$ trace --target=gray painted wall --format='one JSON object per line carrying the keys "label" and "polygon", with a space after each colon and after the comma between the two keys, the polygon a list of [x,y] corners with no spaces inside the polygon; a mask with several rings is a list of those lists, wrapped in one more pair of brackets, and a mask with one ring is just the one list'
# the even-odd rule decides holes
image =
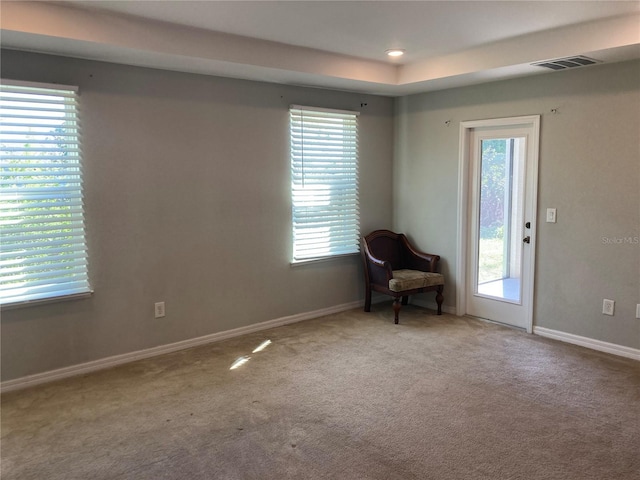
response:
{"label": "gray painted wall", "polygon": [[[542,113],[538,208],[558,207],[558,224],[538,223],[537,271],[534,319],[536,325],[640,349],[640,321],[634,318],[635,304],[640,302],[640,244],[604,244],[603,238],[640,237],[640,62],[627,62],[406,97],[395,100],[395,130],[390,98],[169,72],[14,51],[2,51],[2,78],[78,85],[81,89],[85,168],[85,195],[91,278],[95,293],[90,299],[2,311],[2,380],[10,379],[358,300],[363,296],[359,257],[299,267],[289,266],[290,232],[288,105],[294,103],[360,111],[360,183],[362,232],[392,226],[408,234],[421,249],[443,255],[442,269],[447,277],[445,304],[455,306],[458,151],[459,121]],[[617,300],[615,317],[601,316],[601,304],[604,297]],[[153,302],[166,301],[167,318],[153,320]]]}
{"label": "gray painted wall", "polygon": [[[606,243],[606,239],[640,238],[640,62],[635,61],[581,69],[405,97],[397,99],[394,171],[394,228],[407,233],[422,250],[443,255],[443,271],[446,276],[445,304],[455,308],[459,125],[461,121],[538,114],[542,114],[540,146],[534,325],[640,349],[640,319],[635,319],[636,304],[640,302],[640,245],[637,241],[630,243]],[[602,316],[602,298],[615,299],[615,316]],[[548,207],[557,207],[557,224],[545,223],[544,213]],[[559,109],[555,115],[549,111]]]}
{"label": "gray painted wall", "polygon": [[[80,86],[83,129],[86,221],[90,259],[90,277],[95,294],[89,299],[2,311],[2,380],[9,380],[27,375],[355,301],[363,298],[361,259],[357,256],[318,264],[291,267],[288,105],[298,104],[360,111],[360,195],[362,232],[391,227],[393,132],[393,100],[389,98],[186,74],[14,51],[2,51],[2,78]],[[153,318],[153,303],[165,300],[167,317],[158,321]]]}

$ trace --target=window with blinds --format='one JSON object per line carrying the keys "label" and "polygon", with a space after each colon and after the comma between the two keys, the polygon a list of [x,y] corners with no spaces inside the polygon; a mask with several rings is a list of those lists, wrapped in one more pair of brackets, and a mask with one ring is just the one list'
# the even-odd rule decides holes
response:
{"label": "window with blinds", "polygon": [[359,252],[358,158],[358,112],[314,108],[293,105],[290,109],[291,161],[293,237],[293,261],[298,262],[355,253]]}
{"label": "window with blinds", "polygon": [[77,89],[73,87],[27,83],[2,80],[0,86],[0,302],[4,305],[26,303],[59,297],[66,297],[91,292],[88,280],[83,208],[81,156],[77,99]]}

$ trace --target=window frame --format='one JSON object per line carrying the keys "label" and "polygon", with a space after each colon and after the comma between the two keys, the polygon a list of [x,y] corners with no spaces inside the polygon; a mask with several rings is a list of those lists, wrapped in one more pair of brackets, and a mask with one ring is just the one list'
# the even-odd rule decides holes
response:
{"label": "window frame", "polygon": [[[0,248],[0,305],[5,309],[85,298],[93,293],[89,280],[87,239],[85,230],[84,183],[79,96],[77,86],[1,79],[2,113],[4,118],[0,126],[0,178],[3,182],[0,197],[3,208],[0,224],[3,228],[0,239],[3,246],[11,239],[9,251]],[[43,95],[38,103],[36,95]],[[56,205],[44,205],[50,202]]]}
{"label": "window frame", "polygon": [[[297,105],[290,105],[289,112],[291,187],[291,240],[291,266],[328,261],[360,253],[359,173],[358,118],[361,112]],[[301,247],[305,242],[296,241],[304,238],[306,233],[308,248]],[[322,209],[318,203],[324,203],[328,208]],[[328,235],[321,234],[321,230],[328,231]],[[320,246],[321,237],[325,246]],[[305,169],[305,159],[309,167]],[[316,213],[311,212],[315,206]]]}

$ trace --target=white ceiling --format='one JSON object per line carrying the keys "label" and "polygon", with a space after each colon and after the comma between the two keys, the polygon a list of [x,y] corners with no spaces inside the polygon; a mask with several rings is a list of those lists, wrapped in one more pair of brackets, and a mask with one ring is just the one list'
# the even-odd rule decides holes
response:
{"label": "white ceiling", "polygon": [[[640,2],[636,1],[511,1],[136,1],[2,2],[2,46],[159,68],[294,84],[300,84],[388,95],[399,95],[545,72],[530,62],[583,54],[608,62],[640,58]],[[390,48],[404,48],[407,54],[399,60],[388,59],[384,52]]]}
{"label": "white ceiling", "polygon": [[385,50],[391,48],[407,49],[407,55],[399,64],[469,49],[480,45],[521,35],[640,11],[640,2],[621,1],[552,1],[535,2],[513,1],[309,1],[150,1],[73,1],[78,6],[97,8],[195,27],[381,61],[386,61]]}

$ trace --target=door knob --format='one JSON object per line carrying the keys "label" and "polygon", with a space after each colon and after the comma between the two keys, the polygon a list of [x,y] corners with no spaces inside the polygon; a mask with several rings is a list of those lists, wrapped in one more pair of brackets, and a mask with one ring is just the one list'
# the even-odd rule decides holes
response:
{"label": "door knob", "polygon": [[526,236],[523,240],[523,242],[529,244],[530,242],[530,236]]}

